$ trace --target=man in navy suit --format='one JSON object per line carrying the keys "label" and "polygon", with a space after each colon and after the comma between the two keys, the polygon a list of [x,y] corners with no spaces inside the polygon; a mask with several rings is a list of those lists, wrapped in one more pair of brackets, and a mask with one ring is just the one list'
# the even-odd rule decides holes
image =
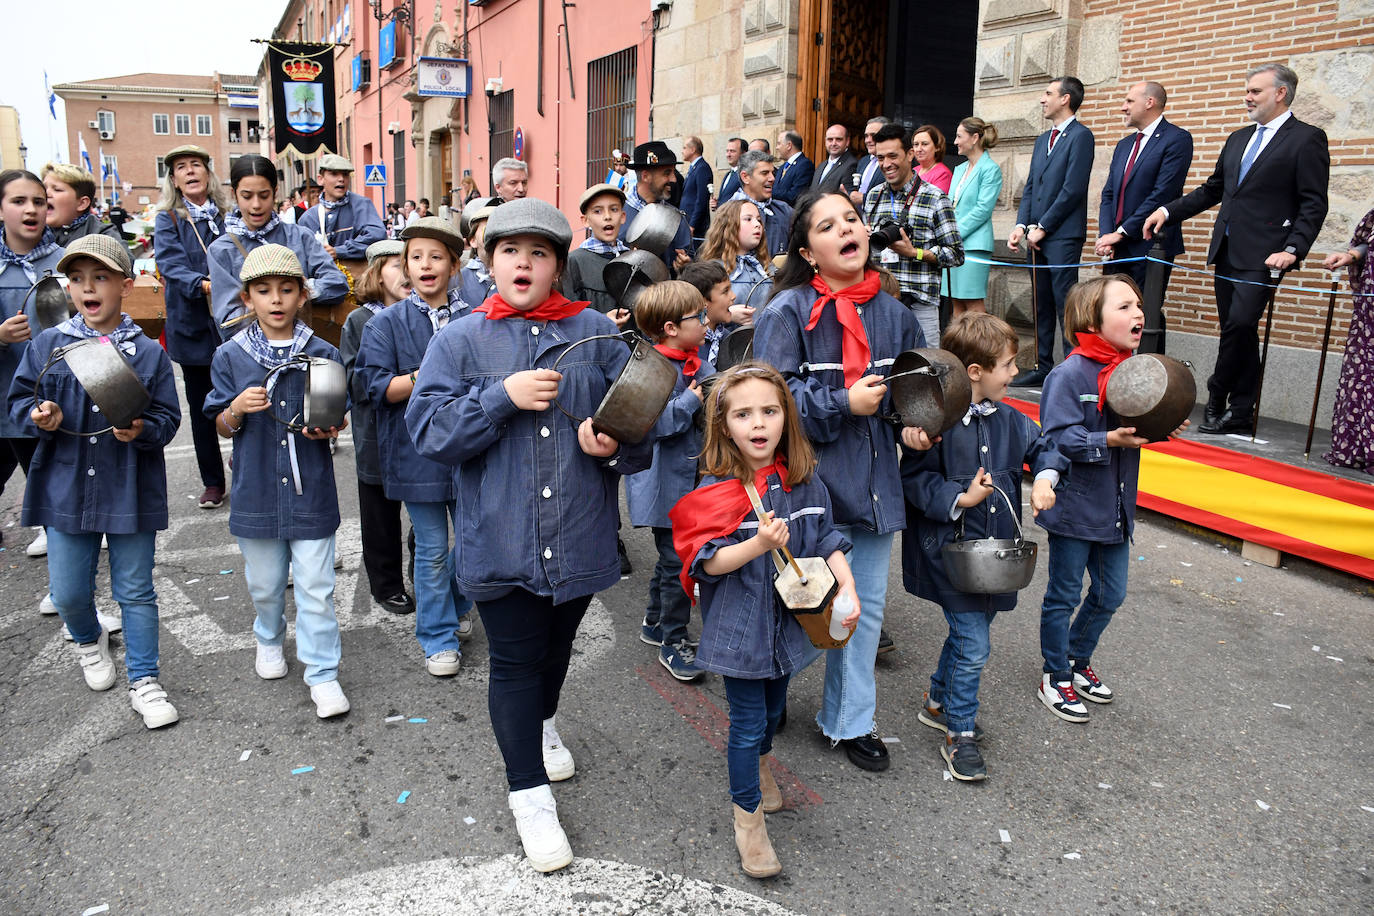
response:
{"label": "man in navy suit", "polygon": [[825,145],[827,152],[827,157],[815,171],[815,175],[810,186],[811,190],[837,191],[847,193],[854,184],[853,175],[857,169],[857,160],[849,148],[849,132],[845,125],[836,123],[829,126],[825,134]]}
{"label": "man in navy suit", "polygon": [[[1220,203],[1207,258],[1214,266],[1214,287],[1220,330],[1216,365],[1208,383],[1209,396],[1200,432],[1224,434],[1252,430],[1259,377],[1258,324],[1269,298],[1271,277],[1296,267],[1308,253],[1325,219],[1330,160],[1326,134],[1319,128],[1297,120],[1290,112],[1298,81],[1293,69],[1273,62],[1254,69],[1246,76],[1245,103],[1252,124],[1229,135],[1212,175],[1197,189],[1155,210],[1144,223],[1145,239],[1166,226],[1175,225]],[[1251,282],[1234,284],[1226,277]]]}
{"label": "man in navy suit", "polygon": [[715,210],[719,202],[729,201],[740,188],[738,169],[739,160],[745,151],[746,141],[739,137],[732,137],[727,141],[726,150],[726,157],[729,168],[722,181],[716,195],[712,197],[711,208]]}
{"label": "man in navy suit", "polygon": [[[1053,127],[1037,137],[1018,212],[1018,222],[1007,240],[1011,249],[1018,249],[1023,239],[1028,243],[1031,265],[1078,264],[1086,237],[1087,213],[1087,188],[1094,156],[1094,138],[1092,132],[1075,118],[1084,96],[1083,83],[1075,77],[1065,76],[1051,81],[1040,100],[1043,116]],[[1079,280],[1077,267],[1049,268],[1032,268],[1037,324],[1037,366],[1018,375],[1011,383],[1016,386],[1038,387],[1052,368],[1056,327],[1062,328],[1065,302],[1069,289]],[[1064,354],[1072,348],[1065,341]]]}
{"label": "man in navy suit", "polygon": [[803,139],[799,133],[790,130],[779,133],[776,157],[779,161],[776,180],[773,190],[773,197],[791,206],[803,192],[809,189],[814,175],[814,164],[802,151]]}
{"label": "man in navy suit", "polygon": [[[1162,84],[1145,80],[1128,89],[1121,111],[1132,133],[1119,141],[1114,151],[1107,181],[1102,192],[1099,219],[1099,234],[1094,250],[1101,257],[1120,259],[1144,257],[1155,243],[1142,235],[1144,220],[1161,205],[1180,196],[1193,155],[1192,134],[1163,118],[1168,96]],[[1109,263],[1103,266],[1103,273],[1128,273],[1143,290],[1148,261],[1137,261],[1129,263]],[[1166,230],[1159,240],[1169,262],[1185,250],[1180,229]],[[1164,267],[1166,288],[1171,267]]]}
{"label": "man in navy suit", "polygon": [[880,183],[885,180],[875,154],[877,132],[891,120],[884,116],[876,116],[866,123],[864,134],[864,142],[868,152],[858,160],[855,171],[860,177],[858,185],[850,191],[850,196],[856,207],[863,207],[868,190],[876,183]]}
{"label": "man in navy suit", "polygon": [[702,156],[703,143],[697,136],[688,136],[683,143],[683,154],[688,170],[683,186],[681,208],[686,215],[688,224],[694,238],[704,237],[709,224],[709,187],[713,180],[713,171]]}

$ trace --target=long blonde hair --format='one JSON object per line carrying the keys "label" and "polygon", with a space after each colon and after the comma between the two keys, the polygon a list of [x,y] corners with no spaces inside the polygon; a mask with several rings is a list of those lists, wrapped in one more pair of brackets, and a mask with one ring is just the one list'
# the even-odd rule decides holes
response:
{"label": "long blonde hair", "polygon": [[705,428],[701,464],[705,473],[722,478],[734,477],[743,481],[753,481],[753,474],[738,447],[730,437],[727,424],[726,397],[730,390],[746,380],[755,379],[770,383],[776,389],[784,414],[784,429],[776,451],[786,459],[788,486],[796,485],[810,480],[816,466],[815,452],[801,425],[798,409],[786,381],[776,369],[766,363],[749,361],[737,365],[722,373],[708,394],[705,406]]}
{"label": "long blonde hair", "polygon": [[[168,166],[160,185],[161,196],[155,207],[157,211],[172,211],[177,216],[189,219],[189,214],[183,196],[174,181],[172,168]],[[234,208],[234,203],[208,162],[206,161],[208,197],[216,206],[222,215],[227,214]]]}
{"label": "long blonde hair", "polygon": [[[698,256],[698,261],[719,260],[725,264],[728,273],[733,273],[739,254],[753,254],[764,267],[765,273],[771,273],[771,263],[765,229],[756,248],[751,252],[741,252],[739,242],[742,208],[746,203],[759,209],[754,201],[734,200],[719,206],[707,232],[706,240]],[[759,214],[762,223],[761,210]]]}

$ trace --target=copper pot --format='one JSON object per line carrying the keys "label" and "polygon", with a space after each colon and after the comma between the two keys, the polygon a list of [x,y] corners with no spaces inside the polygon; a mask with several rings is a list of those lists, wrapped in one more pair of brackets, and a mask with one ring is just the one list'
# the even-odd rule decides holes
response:
{"label": "copper pot", "polygon": [[971,401],[971,387],[964,364],[951,352],[935,348],[920,348],[902,352],[895,360],[888,378],[893,406],[902,425],[920,427],[932,438],[952,428],[968,411]]}
{"label": "copper pot", "polygon": [[[627,331],[620,334],[594,336],[575,342],[562,351],[552,368],[556,371],[564,358],[577,347],[594,340],[617,339],[631,347],[631,355],[606,393],[592,417],[593,429],[626,444],[638,444],[648,434],[668,403],[678,378],[678,368],[637,333]],[[584,419],[571,413],[555,399],[554,404],[579,426]]]}
{"label": "copper pot", "polygon": [[1135,427],[1136,434],[1152,442],[1163,441],[1189,417],[1196,402],[1197,386],[1189,364],[1162,354],[1148,353],[1129,357],[1117,366],[1110,376],[1105,392],[1106,406],[1124,427]]}

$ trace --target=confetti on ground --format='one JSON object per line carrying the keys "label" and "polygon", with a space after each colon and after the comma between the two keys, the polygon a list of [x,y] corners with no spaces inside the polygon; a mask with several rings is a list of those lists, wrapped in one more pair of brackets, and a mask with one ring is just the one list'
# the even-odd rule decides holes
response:
{"label": "confetti on ground", "polygon": [[1367,806],[1361,805],[1361,809],[1365,811],[1370,813],[1374,813],[1374,807]]}
{"label": "confetti on ground", "polygon": [[243,762],[247,761],[250,757],[252,753],[252,749],[247,749],[242,752],[239,758],[239,762]]}
{"label": "confetti on ground", "polygon": [[1158,544],[1156,549],[1166,549],[1167,545],[1163,544]]}
{"label": "confetti on ground", "polygon": [[1238,583],[1242,583],[1243,581],[1244,580],[1240,577],[1235,577],[1235,581]]}
{"label": "confetti on ground", "polygon": [[185,581],[187,582],[183,583],[188,585],[197,583],[202,580],[198,577]]}
{"label": "confetti on ground", "polygon": [[476,820],[470,816],[465,816],[463,819],[466,825],[472,825],[476,823]]}
{"label": "confetti on ground", "polygon": [[1243,566],[1248,567],[1253,566],[1252,562],[1248,561],[1243,562]]}
{"label": "confetti on ground", "polygon": [[1003,843],[1010,843],[1011,839],[1010,835],[1008,831],[1004,829],[1000,829],[999,832],[1000,841]]}
{"label": "confetti on ground", "polygon": [[218,601],[229,600],[230,596],[226,595],[224,596],[218,596],[213,598],[214,601]]}
{"label": "confetti on ground", "polygon": [[1181,586],[1183,583],[1183,579],[1171,578],[1170,580],[1170,584],[1176,586]]}
{"label": "confetti on ground", "polygon": [[887,736],[882,739],[883,742],[887,744],[896,744],[900,743],[900,738],[893,736]]}
{"label": "confetti on ground", "polygon": [[1273,616],[1281,616],[1279,617],[1287,616],[1282,612],[1272,612]]}
{"label": "confetti on ground", "polygon": [[1327,655],[1326,658],[1333,661],[1338,662],[1343,662],[1343,658]]}
{"label": "confetti on ground", "polygon": [[233,573],[233,569],[224,569],[219,571],[219,575],[229,575]]}
{"label": "confetti on ground", "polygon": [[1166,787],[1164,784],[1157,782],[1151,781],[1150,784],[1153,787],[1162,789]]}
{"label": "confetti on ground", "polygon": [[1271,806],[1268,804],[1260,800],[1256,800],[1256,804],[1261,811],[1267,811],[1271,810]]}
{"label": "confetti on ground", "polygon": [[402,715],[395,715],[393,716],[386,717],[385,722],[389,723],[402,721],[405,717]]}
{"label": "confetti on ground", "polygon": [[82,912],[82,916],[96,916],[96,914],[107,913],[110,908],[108,904],[101,904],[99,905],[88,908]]}
{"label": "confetti on ground", "polygon": [[410,790],[406,790],[401,792],[397,799],[397,804],[405,804],[411,794]]}
{"label": "confetti on ground", "polygon": [[1322,647],[1315,645],[1312,646],[1312,651],[1316,652],[1320,652]]}
{"label": "confetti on ground", "polygon": [[1082,857],[1080,853],[1076,852],[1072,852],[1063,855],[1062,858],[1069,860],[1080,860]]}
{"label": "confetti on ground", "polygon": [[1293,708],[1289,705],[1275,702],[1276,703],[1271,704],[1275,707],[1287,710],[1291,710]]}
{"label": "confetti on ground", "polygon": [[1193,565],[1192,563],[1184,562],[1180,561],[1180,565],[1182,566],[1191,568]]}
{"label": "confetti on ground", "polygon": [[408,719],[408,723],[420,724],[427,723],[427,718],[423,717],[413,717]]}
{"label": "confetti on ground", "polygon": [[953,781],[953,777],[947,769],[942,771],[943,779],[945,781]]}
{"label": "confetti on ground", "polygon": [[313,766],[304,766],[296,768],[291,771],[291,775],[298,775],[314,771],[315,767]]}
{"label": "confetti on ground", "polygon": [[1109,790],[1113,787],[1109,784],[1098,782],[1098,788],[1104,790]]}

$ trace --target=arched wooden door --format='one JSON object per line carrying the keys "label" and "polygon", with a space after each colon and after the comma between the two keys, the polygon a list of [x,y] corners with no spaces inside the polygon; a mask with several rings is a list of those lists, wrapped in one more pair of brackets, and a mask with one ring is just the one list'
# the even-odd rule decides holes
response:
{"label": "arched wooden door", "polygon": [[888,3],[871,0],[800,0],[797,108],[797,129],[804,136],[807,155],[818,162],[825,157],[824,133],[829,124],[838,123],[848,126],[855,149],[862,154],[862,128],[868,119],[883,112],[888,19]]}

